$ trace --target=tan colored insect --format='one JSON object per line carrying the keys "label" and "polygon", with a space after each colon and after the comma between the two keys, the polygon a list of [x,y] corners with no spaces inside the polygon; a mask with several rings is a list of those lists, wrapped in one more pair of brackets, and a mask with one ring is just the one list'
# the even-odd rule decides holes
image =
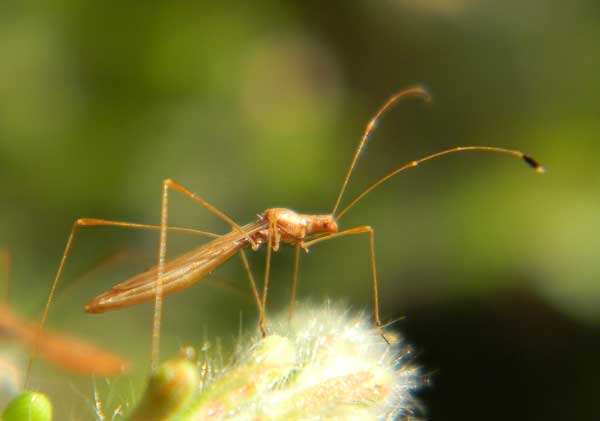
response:
{"label": "tan colored insect", "polygon": [[37,323],[27,321],[16,315],[8,304],[8,297],[10,281],[11,263],[12,259],[8,252],[0,249],[0,259],[4,264],[7,280],[3,298],[0,303],[0,338],[16,340],[31,347],[36,347],[41,357],[58,367],[78,374],[87,375],[115,376],[123,373],[129,368],[129,363],[121,357],[100,349],[91,344],[76,338],[61,333],[41,332]]}
{"label": "tan colored insect", "polygon": [[[41,322],[43,326],[51,300],[60,278],[78,228],[82,226],[114,226],[160,230],[158,265],[119,284],[94,299],[84,307],[87,312],[98,313],[154,300],[154,314],[152,336],[152,367],[156,367],[159,355],[159,341],[162,305],[162,297],[185,288],[198,281],[236,254],[240,253],[259,312],[259,329],[265,334],[265,311],[268,289],[271,251],[277,251],[281,242],[295,246],[295,258],[290,312],[293,313],[298,279],[300,249],[306,250],[317,243],[348,235],[365,234],[369,236],[375,324],[381,326],[375,257],[374,232],[370,226],[364,225],[339,231],[338,222],[345,213],[375,188],[400,172],[415,167],[421,163],[448,154],[467,151],[484,151],[510,155],[522,159],[540,173],[544,169],[533,159],[519,151],[495,147],[477,146],[455,147],[410,162],[397,168],[368,187],[340,211],[338,209],[348,182],[363,149],[378,120],[384,112],[403,97],[414,96],[430,101],[430,95],[422,88],[416,87],[395,94],[381,107],[367,125],[345,177],[331,213],[323,215],[308,215],[282,208],[271,208],[263,212],[255,222],[242,226],[199,196],[169,178],[163,182],[160,226],[155,226],[94,219],[79,219],[74,224],[50,293],[47,307]],[[188,197],[231,225],[233,231],[223,236],[184,228],[168,227],[168,199],[171,188]],[[173,260],[167,261],[167,231],[183,231],[213,237],[211,241]],[[262,295],[258,290],[244,250],[249,245],[256,251],[262,244],[266,244],[266,260]]]}

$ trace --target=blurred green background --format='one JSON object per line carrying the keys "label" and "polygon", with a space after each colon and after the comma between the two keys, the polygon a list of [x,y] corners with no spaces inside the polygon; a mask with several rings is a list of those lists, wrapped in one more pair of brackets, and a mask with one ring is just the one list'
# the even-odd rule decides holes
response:
{"label": "blurred green background", "polygon": [[[519,162],[500,155],[469,153],[449,156],[404,173],[373,192],[342,219],[341,227],[369,224],[374,226],[384,321],[404,317],[397,325],[413,343],[434,384],[422,395],[429,419],[591,419],[596,412],[600,323],[599,236],[600,187],[597,95],[600,88],[600,3],[592,0],[556,1],[397,0],[345,2],[201,2],[67,1],[47,2],[3,0],[0,9],[0,244],[15,255],[10,304],[23,317],[34,319],[40,315],[73,221],[80,216],[149,223],[159,223],[161,180],[170,176],[244,224],[267,207],[282,206],[308,213],[329,213],[365,123],[393,92],[415,85],[427,86],[435,98],[431,107],[414,100],[404,101],[382,119],[350,183],[346,202],[370,183],[402,163],[454,145],[493,145],[524,150],[541,161],[550,171],[541,177]],[[148,367],[152,306],[145,305],[100,315],[83,314],[83,304],[110,286],[151,265],[157,256],[157,233],[97,227],[80,232],[49,320],[50,329],[72,332],[135,361],[132,376],[113,381],[115,390],[98,378],[96,386],[108,409],[139,396]],[[235,258],[204,281],[166,300],[161,355],[172,355],[183,343],[199,346],[218,337],[227,347],[237,335],[241,318],[245,329],[253,330],[256,312],[239,259]],[[299,295],[304,300],[343,299],[355,308],[372,309],[367,238],[351,237],[317,246],[302,258]],[[38,363],[34,371],[34,385],[52,395],[58,412],[84,419],[92,416],[93,382]],[[189,200],[173,194],[170,223],[223,233],[228,226]],[[271,312],[287,307],[293,254],[285,247],[273,258]],[[172,234],[168,253],[172,256],[199,243],[199,239]],[[263,251],[252,258],[256,273],[262,277]]]}

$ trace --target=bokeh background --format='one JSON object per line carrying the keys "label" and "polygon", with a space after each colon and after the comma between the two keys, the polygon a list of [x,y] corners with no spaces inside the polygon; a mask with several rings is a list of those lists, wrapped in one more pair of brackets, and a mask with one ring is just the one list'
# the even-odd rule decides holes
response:
{"label": "bokeh background", "polygon": [[[500,155],[469,153],[442,158],[407,172],[378,188],[341,220],[342,228],[366,223],[374,226],[384,320],[399,320],[395,325],[410,341],[432,384],[419,395],[429,420],[592,419],[597,415],[600,339],[600,237],[599,132],[600,4],[594,0],[555,1],[399,0],[342,2],[199,2],[69,1],[45,2],[3,0],[0,7],[0,244],[15,256],[9,303],[24,318],[36,319],[40,315],[73,221],[80,216],[149,223],[159,222],[161,181],[169,176],[198,193],[242,224],[267,207],[283,206],[309,213],[329,212],[365,124],[391,93],[415,85],[427,86],[435,98],[431,107],[408,99],[383,118],[353,176],[346,201],[371,182],[405,162],[454,145],[493,145],[524,150],[539,159],[550,171],[540,177],[520,162]],[[139,397],[149,362],[151,305],[144,305],[101,315],[84,315],[82,304],[110,286],[151,265],[157,256],[157,233],[95,227],[80,232],[49,320],[49,327],[83,337],[135,361],[132,375],[111,381],[70,376],[39,361],[34,368],[33,385],[52,395],[58,413],[82,419],[92,418],[94,386],[108,410]],[[173,355],[183,344],[231,346],[240,327],[251,332],[257,315],[238,257],[203,282],[165,300],[162,357]],[[342,299],[355,309],[372,309],[367,238],[351,237],[314,247],[302,260],[299,296],[306,300]],[[228,226],[186,198],[172,195],[172,224],[227,233]],[[284,248],[274,257],[270,311],[286,310],[292,270],[292,252]],[[200,239],[171,235],[170,255],[200,244]],[[16,366],[22,367],[27,353],[4,341]],[[257,253],[251,261],[259,277],[262,273],[264,253]]]}

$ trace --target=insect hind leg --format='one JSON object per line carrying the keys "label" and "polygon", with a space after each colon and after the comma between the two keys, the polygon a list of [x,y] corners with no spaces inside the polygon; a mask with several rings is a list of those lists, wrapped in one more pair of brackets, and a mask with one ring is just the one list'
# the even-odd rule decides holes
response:
{"label": "insect hind leg", "polygon": [[[154,310],[152,326],[151,357],[151,370],[154,372],[158,366],[159,358],[160,335],[162,314],[162,297],[164,268],[167,254],[167,239],[168,217],[169,204],[168,203],[170,189],[174,190],[191,199],[205,208],[209,211],[229,224],[233,229],[243,232],[241,227],[223,212],[198,195],[192,192],[180,184],[171,179],[163,179],[161,206],[160,235],[158,253],[158,271],[155,291]],[[253,249],[257,249],[259,247],[250,236],[246,236]]]}
{"label": "insect hind leg", "polygon": [[[121,227],[134,229],[153,230],[159,230],[160,226],[127,222],[98,219],[84,218],[76,220],[73,224],[56,274],[52,284],[44,310],[41,319],[39,323],[38,334],[43,331],[48,315],[51,304],[53,300],[67,261],[72,249],[76,234],[81,227],[96,226],[104,226]],[[173,227],[168,227],[168,231],[182,232],[211,237],[218,237],[218,235],[211,233],[187,228]],[[34,342],[27,366],[25,381],[25,386],[27,387],[29,380],[33,362],[37,353],[37,338]]]}

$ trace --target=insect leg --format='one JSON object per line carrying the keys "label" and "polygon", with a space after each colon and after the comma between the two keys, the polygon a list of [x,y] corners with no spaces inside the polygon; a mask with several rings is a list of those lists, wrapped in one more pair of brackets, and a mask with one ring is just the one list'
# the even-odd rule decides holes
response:
{"label": "insect leg", "polygon": [[289,313],[289,318],[292,319],[294,315],[295,309],[296,300],[296,296],[298,281],[299,269],[300,251],[302,246],[298,242],[295,247],[294,265],[294,269],[292,282],[291,297]]}
{"label": "insect leg", "polygon": [[[161,206],[160,236],[158,254],[158,269],[155,293],[154,310],[152,330],[151,353],[151,369],[154,373],[158,365],[159,357],[160,335],[162,312],[162,297],[164,268],[167,252],[168,203],[168,198],[169,189],[175,190],[199,204],[215,215],[228,223],[235,229],[243,233],[241,227],[228,216],[224,213],[199,196],[173,180],[166,178],[163,183]],[[259,247],[249,235],[248,240],[255,251]]]}
{"label": "insect leg", "polygon": [[242,259],[244,267],[248,275],[250,281],[252,292],[258,308],[259,312],[259,327],[261,331],[262,336],[265,337],[266,335],[266,331],[264,327],[265,314],[264,313],[265,311],[263,307],[262,303],[256,284],[253,274],[250,268],[248,260],[244,250],[242,248],[240,251],[240,255]]}
{"label": "insect leg", "polygon": [[262,295],[261,305],[262,309],[259,318],[258,324],[263,336],[266,336],[265,321],[266,323],[266,303],[269,285],[270,269],[271,256],[273,245],[274,238],[274,233],[276,229],[276,221],[269,221],[268,230],[267,241],[265,266],[263,286]]}
{"label": "insect leg", "polygon": [[[186,188],[180,184],[171,179],[165,179],[162,184],[166,190],[171,189],[175,190],[199,204],[215,215],[229,224],[233,228],[243,233],[241,226],[231,219],[231,218],[204,199]],[[257,245],[253,239],[247,236],[247,238],[254,250],[257,250]]]}
{"label": "insect leg", "polygon": [[[42,332],[46,322],[50,306],[52,302],[66,263],[67,259],[69,255],[77,232],[80,227],[89,226],[106,226],[123,227],[135,229],[160,230],[159,226],[126,222],[97,219],[79,219],[74,222],[66,245],[59,266],[49,293],[48,299],[43,312],[39,325],[38,332]],[[215,237],[219,236],[215,234],[186,228],[172,227],[167,228],[172,231],[185,232],[204,236]],[[37,351],[37,345],[34,343],[28,364],[26,374],[26,384],[28,383],[31,367]]]}
{"label": "insect leg", "polygon": [[380,329],[382,337],[389,343],[383,332],[380,318],[378,286],[375,260],[374,231],[370,226],[360,226],[352,228],[346,230],[321,237],[315,239],[304,243],[305,248],[317,243],[328,240],[340,237],[351,235],[367,233],[369,235],[370,245],[370,259],[371,265],[374,306],[374,317],[377,328]]}

